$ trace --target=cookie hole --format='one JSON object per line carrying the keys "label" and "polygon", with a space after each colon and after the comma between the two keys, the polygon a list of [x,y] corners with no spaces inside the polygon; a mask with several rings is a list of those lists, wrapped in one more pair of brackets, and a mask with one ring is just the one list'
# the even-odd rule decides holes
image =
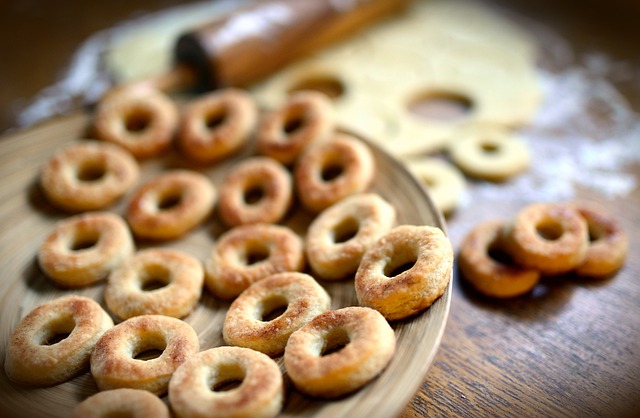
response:
{"label": "cookie hole", "polygon": [[145,350],[139,353],[134,356],[134,359],[143,361],[147,361],[155,359],[160,357],[162,354],[164,350],[162,349],[150,348],[152,349]]}
{"label": "cookie hole", "polygon": [[334,328],[329,331],[325,338],[323,346],[319,356],[326,356],[340,351],[346,347],[349,344],[350,340],[349,336],[346,330],[342,328]]}
{"label": "cookie hole", "polygon": [[253,205],[258,203],[264,198],[265,194],[264,189],[260,186],[253,186],[245,190],[243,197],[244,202],[249,205]]}
{"label": "cookie hole", "polygon": [[321,177],[323,181],[328,182],[332,181],[336,179],[342,175],[344,171],[344,167],[339,164],[329,164],[324,166],[321,172]]}
{"label": "cookie hole", "polygon": [[553,241],[557,240],[562,236],[564,232],[564,228],[560,223],[553,221],[546,221],[548,222],[543,222],[536,226],[536,231],[539,236],[544,239],[549,241]]}
{"label": "cookie hole", "polygon": [[136,360],[147,361],[159,358],[163,353],[166,348],[166,342],[164,338],[160,335],[153,335],[149,337],[147,337],[144,341],[140,341],[138,346],[133,353],[132,358]]}
{"label": "cookie hole", "polygon": [[487,253],[490,258],[496,262],[500,264],[507,265],[513,265],[514,263],[511,257],[503,249],[496,245],[494,246],[490,246]]}
{"label": "cookie hole", "polygon": [[245,260],[245,264],[249,266],[259,263],[268,259],[270,254],[269,248],[263,245],[255,245],[247,249],[247,251]]}
{"label": "cookie hole", "polygon": [[68,338],[71,332],[58,332],[60,333],[56,333],[45,340],[42,345],[53,345],[58,343]]}
{"label": "cookie hole", "polygon": [[230,391],[237,388],[242,384],[243,380],[239,379],[232,379],[224,381],[218,383],[211,388],[213,392],[225,392]]}
{"label": "cookie hole", "polygon": [[77,171],[76,176],[79,181],[86,182],[92,182],[97,181],[101,179],[105,176],[106,172],[106,167],[104,162],[91,161],[87,161],[80,166]]}
{"label": "cookie hole", "polygon": [[141,287],[141,290],[148,292],[160,289],[165,287],[168,283],[160,279],[154,278],[153,278],[144,282]]}
{"label": "cookie hole", "polygon": [[133,133],[139,133],[144,131],[150,126],[152,118],[151,114],[147,111],[142,109],[135,110],[137,111],[132,112],[125,117],[124,124],[126,130]]}
{"label": "cookie hole", "polygon": [[236,364],[223,364],[218,367],[215,379],[212,378],[209,383],[209,388],[214,392],[226,392],[231,391],[239,387],[243,382],[246,375],[244,369]]}
{"label": "cookie hole", "polygon": [[299,129],[304,125],[304,116],[296,114],[290,116],[286,118],[283,128],[284,134],[290,135]]}
{"label": "cookie hole", "polygon": [[141,290],[148,292],[156,290],[163,288],[169,284],[170,280],[170,271],[166,267],[159,265],[147,265],[144,270],[140,277],[141,281]]}
{"label": "cookie hole", "polygon": [[291,93],[298,91],[309,90],[319,92],[325,94],[328,98],[334,99],[343,96],[346,90],[343,82],[336,78],[329,76],[320,76],[316,77],[301,80],[287,91]]}
{"label": "cookie hole", "polygon": [[71,316],[57,319],[48,324],[46,329],[42,335],[40,341],[40,345],[49,346],[54,345],[68,338],[74,329],[76,324]]}
{"label": "cookie hole", "polygon": [[333,230],[334,236],[334,241],[336,244],[343,243],[350,240],[356,236],[359,230],[360,225],[358,220],[351,217],[343,219]]}
{"label": "cookie hole", "polygon": [[386,260],[388,260],[384,266],[382,273],[389,278],[394,278],[413,268],[418,260],[418,255],[409,243],[405,242],[401,242],[391,248],[386,254]]}
{"label": "cookie hole", "polygon": [[415,265],[415,261],[410,261],[397,266],[388,265],[385,269],[384,274],[388,277],[395,277],[409,270]]}
{"label": "cookie hole", "polygon": [[589,242],[594,242],[599,240],[603,238],[605,234],[602,229],[597,227],[594,225],[589,224],[588,227]]}
{"label": "cookie hole", "polygon": [[409,112],[423,119],[450,122],[459,120],[464,118],[472,111],[473,103],[470,98],[464,95],[447,91],[433,91],[418,95],[417,97],[409,102],[408,107]]}
{"label": "cookie hole", "polygon": [[288,305],[288,300],[282,296],[272,296],[262,302],[262,307],[260,316],[259,320],[266,322],[271,321],[279,317],[287,311]]}
{"label": "cookie hole", "polygon": [[481,144],[481,150],[485,153],[489,154],[493,154],[498,153],[500,147],[496,144],[490,142],[486,142]]}
{"label": "cookie hole", "polygon": [[98,232],[90,232],[92,233],[81,234],[73,238],[69,245],[69,249],[72,251],[79,251],[91,249],[95,247],[99,241],[100,235]]}
{"label": "cookie hole", "polygon": [[176,191],[172,193],[168,193],[162,196],[158,201],[157,206],[159,210],[169,210],[175,208],[180,205],[182,199],[182,195]]}
{"label": "cookie hole", "polygon": [[227,116],[225,112],[212,112],[207,114],[205,118],[205,125],[208,129],[212,130],[217,128],[224,124]]}

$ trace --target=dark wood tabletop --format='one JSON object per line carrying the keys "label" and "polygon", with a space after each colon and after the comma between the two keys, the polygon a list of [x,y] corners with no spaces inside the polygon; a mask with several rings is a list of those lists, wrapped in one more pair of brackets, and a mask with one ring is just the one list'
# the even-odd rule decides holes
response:
{"label": "dark wood tabletop", "polygon": [[[540,68],[550,74],[569,74],[572,69],[590,65],[597,72],[597,60],[604,56],[610,67],[598,76],[619,93],[616,97],[627,109],[624,132],[615,131],[611,125],[620,122],[613,117],[600,117],[597,109],[585,108],[583,118],[565,121],[569,129],[584,121],[577,131],[596,149],[598,144],[615,145],[615,135],[629,136],[635,128],[638,141],[622,140],[629,152],[625,159],[615,154],[621,166],[611,168],[631,183],[629,187],[615,193],[606,186],[590,187],[587,180],[573,186],[570,198],[587,198],[600,202],[621,222],[629,237],[629,253],[624,268],[608,280],[588,280],[569,275],[543,279],[532,293],[510,300],[494,300],[481,296],[468,286],[457,271],[454,276],[452,304],[448,321],[439,351],[419,390],[401,415],[405,418],[423,416],[486,416],[613,417],[640,416],[640,254],[637,249],[640,245],[640,160],[640,59],[638,44],[640,37],[640,8],[631,1],[613,1],[604,5],[593,2],[576,2],[486,0],[488,4],[531,31],[540,44]],[[185,2],[174,0],[140,0],[132,10],[131,2],[109,2],[109,6],[73,0],[59,2],[3,2],[0,6],[0,80],[0,133],[17,126],[21,109],[41,90],[55,81],[68,65],[74,50],[91,34],[138,14]],[[492,218],[509,219],[528,203],[544,198],[540,190],[533,194],[504,185],[505,193],[494,193],[489,199],[474,199],[483,195],[483,182],[470,180],[469,185],[471,200],[447,218],[450,238],[456,250],[467,232],[481,221]],[[563,40],[571,49],[571,54],[559,61],[548,41]],[[584,168],[584,179],[590,178],[595,163]],[[556,37],[548,38],[540,28],[551,29]],[[567,144],[580,147],[579,136]],[[613,153],[603,152],[600,158],[609,158]],[[557,175],[562,177],[565,170],[558,166]],[[534,159],[533,164],[545,163]]]}
{"label": "dark wood tabletop", "polygon": [[[626,195],[612,197],[606,189],[597,190],[577,187],[574,197],[598,201],[605,206],[622,224],[629,236],[629,254],[624,268],[613,277],[604,281],[580,279],[572,275],[544,279],[530,294],[507,301],[492,300],[475,293],[456,272],[450,316],[440,349],[430,370],[414,399],[402,414],[403,418],[422,416],[486,416],[613,417],[640,416],[640,262],[638,253],[640,217],[640,189],[634,184]],[[603,54],[612,62],[623,63],[631,69],[628,77],[608,76],[607,81],[614,87],[630,110],[627,130],[638,126],[640,95],[640,55],[634,45],[640,37],[640,17],[640,9],[630,3],[614,2],[597,7],[591,2],[490,2],[528,28],[540,43],[540,67],[557,74],[589,64],[588,60]],[[533,199],[524,192],[503,195],[494,200],[474,200],[470,206],[453,214],[448,220],[452,242],[458,249],[465,234],[481,221],[494,218],[510,219]],[[538,31],[541,27],[552,29],[573,50],[570,59],[560,62],[553,55],[554,45]],[[628,164],[621,165],[614,170],[630,175],[637,182],[640,178],[639,149],[640,140],[629,141],[628,153],[635,155]],[[615,122],[601,120],[585,129],[584,138],[606,137],[608,143],[615,145],[614,135],[601,134]],[[586,120],[597,120],[588,116],[594,109],[583,109]],[[565,125],[573,129],[575,120],[566,120]],[[585,167],[583,175],[586,179],[593,174]],[[562,167],[557,168],[558,175],[562,177]],[[470,187],[482,187],[477,183]]]}

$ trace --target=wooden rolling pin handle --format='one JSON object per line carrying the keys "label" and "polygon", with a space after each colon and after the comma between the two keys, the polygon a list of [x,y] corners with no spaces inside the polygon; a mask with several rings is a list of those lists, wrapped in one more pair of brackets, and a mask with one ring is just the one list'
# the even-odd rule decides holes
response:
{"label": "wooden rolling pin handle", "polygon": [[260,80],[296,59],[309,54],[356,33],[361,29],[404,8],[410,0],[265,0],[227,16],[221,18],[180,36],[176,43],[174,52],[177,66],[190,68],[200,88],[207,89],[230,86],[243,87]]}

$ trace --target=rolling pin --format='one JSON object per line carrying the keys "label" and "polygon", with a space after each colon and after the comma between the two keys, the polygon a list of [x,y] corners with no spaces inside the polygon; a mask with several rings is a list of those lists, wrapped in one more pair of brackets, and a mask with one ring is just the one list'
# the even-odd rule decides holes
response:
{"label": "rolling pin", "polygon": [[245,87],[264,78],[295,60],[355,34],[362,29],[405,8],[410,0],[262,0],[180,35],[174,47],[174,65],[172,69],[155,77],[139,82],[164,91],[185,90],[203,91],[225,87]]}

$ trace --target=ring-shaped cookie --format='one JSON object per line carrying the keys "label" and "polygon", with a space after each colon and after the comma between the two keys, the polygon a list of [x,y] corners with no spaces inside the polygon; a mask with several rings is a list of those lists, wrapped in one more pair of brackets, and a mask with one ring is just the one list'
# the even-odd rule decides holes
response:
{"label": "ring-shaped cookie", "polygon": [[228,300],[236,297],[252,284],[273,274],[290,271],[301,271],[305,265],[303,246],[303,241],[295,232],[284,226],[268,224],[252,224],[233,228],[221,235],[215,244],[205,269],[205,283],[208,289],[218,298]]}
{"label": "ring-shaped cookie", "polygon": [[296,164],[294,171],[294,178],[297,194],[302,204],[309,210],[313,212],[320,212],[340,200],[350,195],[365,191],[370,185],[374,176],[375,160],[371,151],[367,145],[350,135],[338,133],[328,139],[314,143],[306,147]]}
{"label": "ring-shaped cookie", "polygon": [[303,273],[295,272],[286,272],[270,276],[251,285],[236,298],[228,309],[223,326],[223,339],[229,344],[253,349],[274,357],[281,355],[284,351],[285,346],[290,335],[318,315],[330,309],[330,297],[324,288],[315,281],[313,277]]}
{"label": "ring-shaped cookie", "polygon": [[59,286],[70,288],[77,288],[90,285],[106,277],[110,271],[118,266],[134,253],[134,243],[129,228],[122,218],[115,214],[107,212],[89,212],[67,218],[57,223],[53,230],[42,243],[37,254],[38,263],[45,274]]}
{"label": "ring-shaped cookie", "polygon": [[126,212],[126,218],[135,236],[142,239],[169,240],[179,238],[200,224],[211,212],[216,202],[217,194],[215,187],[209,179],[198,172],[187,170],[172,170],[163,173],[152,179],[137,189],[132,197]]}
{"label": "ring-shaped cookie", "polygon": [[52,300],[39,306],[27,314],[19,323],[8,338],[4,367],[7,375],[12,381],[27,385],[44,386],[62,383],[77,375],[89,365],[89,359],[96,343],[103,333],[113,326],[113,321],[97,302],[88,298],[72,295]]}
{"label": "ring-shaped cookie", "polygon": [[111,272],[104,293],[104,299],[108,309],[120,318],[125,319],[140,315],[157,314],[180,318],[187,316],[193,309],[199,301],[204,280],[204,270],[201,262],[189,254],[176,250],[164,248],[149,248],[139,252],[130,259]]}
{"label": "ring-shaped cookie", "polygon": [[570,203],[586,221],[590,240],[586,256],[582,263],[574,270],[578,275],[595,278],[607,278],[619,270],[624,264],[628,251],[628,237],[621,225],[606,209],[595,203],[583,201]]}
{"label": "ring-shaped cookie", "polygon": [[82,211],[102,209],[114,203],[133,187],[139,176],[139,169],[137,161],[126,151],[119,147],[108,143],[95,141],[74,144],[56,153],[45,165],[40,176],[40,182],[42,189],[48,200],[61,209],[68,211]]}
{"label": "ring-shaped cookie", "polygon": [[443,294],[451,279],[453,263],[453,251],[450,241],[439,228],[425,225],[421,226],[401,225],[393,229],[377,241],[364,255],[355,276],[355,286],[357,298],[361,305],[373,308],[382,313],[386,319],[391,321],[403,319],[423,311]]}
{"label": "ring-shaped cookie", "polygon": [[122,417],[139,418],[170,418],[170,411],[166,404],[157,396],[145,390],[122,388],[95,393],[83,401],[74,409],[71,418],[85,418],[89,417],[98,418]]}
{"label": "ring-shaped cookie", "polygon": [[188,104],[182,116],[178,138],[178,145],[180,149],[188,158],[201,163],[211,163],[222,159],[238,151],[247,141],[254,130],[257,120],[257,109],[252,97],[242,89],[228,88],[223,90],[215,91],[194,100]]}
{"label": "ring-shaped cookie", "polygon": [[540,280],[540,274],[537,270],[520,266],[510,262],[505,250],[502,237],[502,233],[505,222],[501,220],[490,220],[478,224],[467,234],[462,243],[458,257],[458,264],[463,277],[479,292],[490,297],[501,298],[511,298],[527,293],[533,289]]}
{"label": "ring-shaped cookie", "polygon": [[161,154],[169,149],[179,122],[178,109],[168,96],[157,90],[145,88],[127,88],[107,96],[98,103],[94,119],[94,133],[98,139],[117,144],[125,148],[138,159],[150,158]]}
{"label": "ring-shaped cookie", "polygon": [[571,271],[580,265],[585,259],[589,244],[587,223],[577,210],[566,204],[544,203],[535,203],[522,208],[505,228],[505,249],[518,265],[536,269],[544,275],[557,275]]}
{"label": "ring-shaped cookie", "polygon": [[459,207],[461,203],[463,195],[466,189],[466,179],[460,170],[454,165],[445,160],[438,158],[433,157],[416,160],[411,160],[405,161],[407,166],[416,177],[425,184],[434,203],[444,214],[449,214]]}
{"label": "ring-shaped cookie", "polygon": [[[160,396],[166,393],[170,378],[178,367],[199,350],[198,336],[191,326],[185,322],[175,318],[159,315],[143,315],[127,319],[105,332],[96,344],[90,360],[91,372],[100,391],[121,388],[143,389]],[[144,360],[146,353],[154,353],[158,351],[163,352],[157,357]]]}
{"label": "ring-shaped cookie", "polygon": [[322,313],[291,335],[285,349],[284,362],[288,375],[299,390],[312,396],[323,398],[335,398],[352,392],[362,387],[382,372],[394,354],[396,342],[394,331],[380,313],[367,307],[347,307]]}
{"label": "ring-shaped cookie", "polygon": [[380,196],[372,193],[365,193],[350,196],[336,203],[323,211],[313,220],[309,226],[305,240],[305,251],[309,265],[317,276],[326,280],[337,280],[345,278],[355,273],[366,250],[370,248],[376,241],[393,227],[396,220],[396,211],[394,207]]}
{"label": "ring-shaped cookie", "polygon": [[526,170],[530,165],[530,152],[528,147],[522,139],[511,132],[505,127],[486,125],[473,126],[456,132],[449,144],[448,150],[451,160],[466,174],[473,177],[494,181],[503,181]]}
{"label": "ring-shaped cookie", "polygon": [[[174,373],[169,385],[169,403],[178,418],[225,417],[252,417],[271,418],[277,416],[282,408],[284,397],[284,390],[282,374],[276,362],[264,354],[247,348],[222,346],[203,351],[193,356]],[[240,384],[232,390],[223,390],[227,386],[236,383]]]}
{"label": "ring-shaped cookie", "polygon": [[218,209],[220,217],[225,224],[231,227],[247,224],[258,223],[277,223],[284,217],[291,205],[293,190],[293,181],[290,172],[277,161],[267,157],[253,157],[242,161],[232,168],[220,189],[220,195]]}
{"label": "ring-shaped cookie", "polygon": [[257,147],[259,153],[270,157],[286,165],[291,165],[307,145],[325,139],[333,132],[335,123],[332,104],[329,98],[321,92],[308,90],[293,92],[282,106],[266,113],[260,121],[258,125]]}

